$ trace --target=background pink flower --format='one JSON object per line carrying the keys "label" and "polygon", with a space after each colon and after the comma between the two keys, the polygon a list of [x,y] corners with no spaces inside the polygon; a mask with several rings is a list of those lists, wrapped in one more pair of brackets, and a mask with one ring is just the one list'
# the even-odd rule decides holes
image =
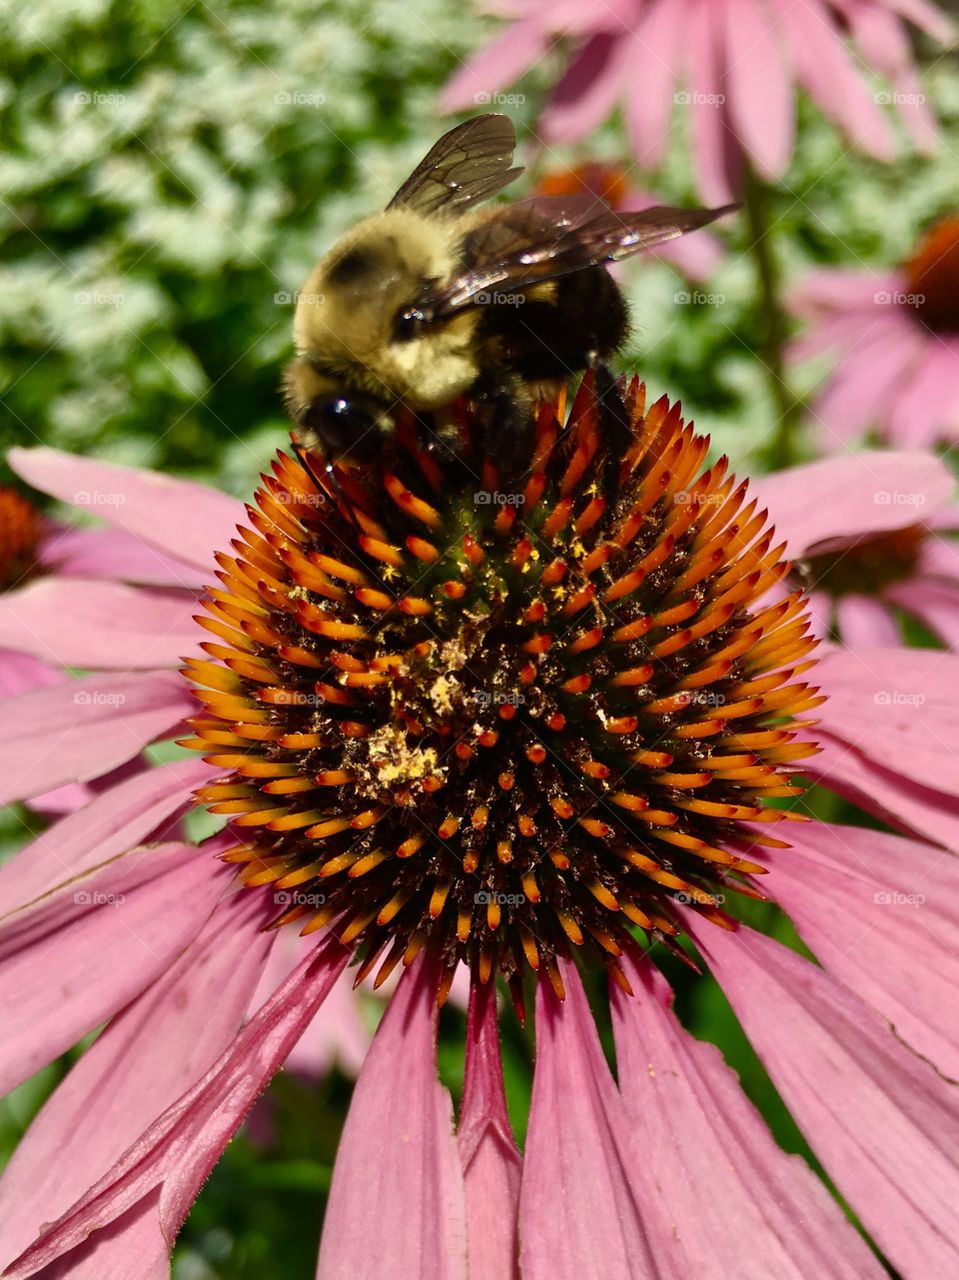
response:
{"label": "background pink flower", "polygon": [[[794,86],[802,87],[858,148],[886,161],[894,156],[891,134],[879,102],[894,102],[915,146],[924,150],[932,144],[935,127],[918,84],[904,18],[944,44],[954,38],[954,24],[928,0],[674,0],[624,0],[598,7],[541,0],[514,0],[497,8],[513,21],[487,48],[467,62],[448,84],[442,101],[447,110],[471,109],[514,82],[566,38],[573,52],[538,126],[550,141],[573,141],[589,136],[622,101],[634,153],[646,169],[655,169],[665,156],[674,108],[690,111],[700,191],[708,203],[727,203],[739,189],[743,154],[764,179],[779,178],[791,159],[794,139]],[[847,47],[847,32],[865,66],[883,75],[894,91],[876,95],[868,88]]]}
{"label": "background pink flower", "polygon": [[753,485],[761,503],[776,513],[777,536],[786,539],[786,554],[797,562],[797,579],[809,593],[815,631],[823,637],[834,633],[849,646],[895,645],[903,642],[897,612],[916,618],[950,648],[959,649],[959,542],[950,534],[959,528],[959,509],[954,500],[956,481],[942,461],[927,453],[870,451],[843,458],[825,459],[763,477]]}
{"label": "background pink flower", "polygon": [[814,406],[814,425],[821,448],[834,452],[873,428],[889,443],[912,449],[959,438],[959,214],[940,221],[921,241],[909,262],[891,273],[834,268],[815,271],[800,284],[793,297],[792,308],[809,330],[792,345],[791,358],[795,363],[828,352],[833,355],[834,366]]}

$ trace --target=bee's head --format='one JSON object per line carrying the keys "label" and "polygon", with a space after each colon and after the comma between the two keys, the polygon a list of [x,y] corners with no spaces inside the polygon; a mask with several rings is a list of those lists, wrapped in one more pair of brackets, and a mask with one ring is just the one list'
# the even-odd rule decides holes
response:
{"label": "bee's head", "polygon": [[420,332],[403,323],[403,317],[437,281],[449,277],[457,262],[453,232],[446,223],[400,208],[372,217],[349,232],[315,267],[298,297],[294,323],[294,342],[299,353],[349,386],[381,397],[386,403],[405,397],[413,407],[442,403],[469,385],[476,373],[458,358],[452,372],[443,356],[450,340],[462,345],[462,336]]}

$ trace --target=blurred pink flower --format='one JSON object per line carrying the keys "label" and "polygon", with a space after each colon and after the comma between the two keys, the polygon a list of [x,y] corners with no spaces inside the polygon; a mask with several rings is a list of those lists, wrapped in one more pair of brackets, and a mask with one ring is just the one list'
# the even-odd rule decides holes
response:
{"label": "blurred pink flower", "polygon": [[[672,112],[677,105],[690,111],[697,170],[702,197],[709,203],[727,203],[738,191],[743,153],[763,178],[777,179],[791,160],[794,136],[794,85],[804,89],[857,147],[885,161],[893,158],[892,136],[879,104],[894,103],[917,148],[929,149],[936,133],[919,84],[904,20],[909,20],[943,44],[955,38],[952,21],[928,0],[677,0],[623,0],[597,7],[551,0],[507,0],[495,8],[513,21],[488,47],[465,63],[447,85],[442,101],[445,110],[456,111],[497,104],[501,92],[549,54],[563,37],[572,45],[570,60],[537,126],[547,141],[573,141],[590,136],[621,102],[635,154],[646,169],[654,169],[666,154]],[[872,93],[847,49],[847,31],[865,68],[882,74],[891,89]]]}
{"label": "blurred pink flower", "polygon": [[[536,985],[537,1056],[526,1151],[517,1151],[506,1109],[492,986],[473,982],[463,1098],[458,1124],[435,1069],[439,972],[423,951],[402,976],[362,1068],[338,1154],[317,1272],[319,1280],[377,1280],[385,1273],[428,1280],[579,1280],[585,1275],[725,1280],[747,1265],[757,1276],[881,1280],[886,1272],[810,1168],[780,1149],[715,1048],[688,1035],[672,1012],[669,985],[637,948],[620,957],[636,999],[610,984],[619,1084],[611,1075],[575,965],[559,959],[563,1001],[544,975]],[[163,1280],[173,1240],[213,1164],[343,975],[351,953],[332,936],[306,947],[294,969],[261,987],[276,935],[262,930],[276,910],[272,893],[234,892],[234,869],[218,860],[243,833],[239,826],[196,847],[166,834],[197,788],[224,771],[189,759],[144,769],[62,820],[0,870],[0,1088],[12,1088],[98,1026],[108,1024],[33,1121],[0,1182],[4,1277]],[[768,871],[762,886],[791,916],[817,965],[754,930],[710,928],[679,896],[675,906],[824,1169],[904,1280],[951,1273],[959,1231],[959,1181],[952,1158],[959,1136],[949,1079],[959,1074],[959,1031],[943,1014],[957,983],[957,884],[948,848],[959,838],[958,657],[929,651],[830,652],[816,672],[829,697],[812,732],[824,748],[802,768],[903,828],[905,837],[820,822],[790,823],[790,848],[752,828]],[[155,741],[172,739],[195,708],[189,688],[151,654],[152,663],[119,673],[119,652],[135,658],[139,620],[94,593],[73,643],[66,625],[83,601],[70,595],[59,612],[32,604],[25,630],[54,659],[70,664],[74,643],[109,672],[7,697],[2,704],[0,800],[26,799],[47,787],[98,777]],[[134,473],[44,450],[17,453],[15,465],[35,485],[62,498],[75,490],[79,472],[125,496],[117,508],[154,546],[205,573],[225,509],[189,490],[189,508],[172,517],[186,490]],[[293,517],[274,501],[280,526],[254,521],[286,556]],[[762,520],[729,526],[735,554],[762,535]],[[787,654],[801,616],[764,638]],[[914,695],[905,708],[879,696],[892,688]],[[214,610],[205,622],[225,632],[232,613]],[[114,627],[119,649],[111,658],[105,630]]]}
{"label": "blurred pink flower", "polygon": [[793,344],[790,356],[795,363],[826,352],[834,353],[834,368],[814,408],[820,446],[827,451],[838,450],[873,427],[887,443],[909,448],[932,446],[941,441],[959,439],[959,214],[944,218],[922,239],[909,262],[896,271],[883,272],[824,269],[813,272],[800,285],[793,299],[793,311],[807,323],[808,332]]}
{"label": "blurred pink flower", "polygon": [[959,529],[959,508],[954,499],[956,482],[946,465],[929,453],[872,451],[841,458],[824,459],[760,478],[753,487],[763,505],[775,513],[777,536],[786,539],[786,555],[797,562],[798,578],[808,592],[815,631],[823,637],[834,633],[848,646],[863,647],[899,644],[902,640],[897,611],[918,619],[951,649],[959,649],[959,541],[948,535]]}

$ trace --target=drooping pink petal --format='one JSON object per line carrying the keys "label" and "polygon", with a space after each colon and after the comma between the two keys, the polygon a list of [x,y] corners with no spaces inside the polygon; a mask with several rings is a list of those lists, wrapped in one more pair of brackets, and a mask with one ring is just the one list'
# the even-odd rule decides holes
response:
{"label": "drooping pink petal", "polygon": [[514,82],[538,61],[547,42],[547,35],[539,14],[511,24],[485,48],[462,65],[447,83],[440,97],[441,111],[450,112],[490,105],[494,95]]}
{"label": "drooping pink petal", "polygon": [[612,112],[620,92],[623,72],[628,65],[630,45],[619,33],[599,32],[591,36],[573,59],[553,91],[549,103],[540,120],[540,128],[545,139],[558,142],[574,141],[591,135]]}
{"label": "drooping pink petal", "polygon": [[828,382],[816,402],[814,414],[817,433],[823,448],[832,451],[845,442],[857,439],[870,427],[885,423],[892,398],[923,357],[924,345],[920,334],[915,332],[903,334],[900,329],[884,320],[875,322],[875,327],[863,335],[855,347],[841,357],[835,374]]}
{"label": "drooping pink petal", "polygon": [[835,650],[824,655],[816,667],[817,682],[829,698],[816,712],[822,728],[847,742],[875,763],[923,785],[931,785],[953,796],[959,795],[959,723],[955,714],[956,690],[959,685],[959,655],[928,649],[887,649]]}
{"label": "drooping pink petal", "polygon": [[381,1280],[385,1258],[393,1274],[432,1280],[466,1280],[466,1229],[463,1179],[453,1126],[452,1102],[436,1075],[436,972],[426,959],[420,957],[404,976],[381,1022],[356,1086],[337,1154],[318,1261],[317,1280]]}
{"label": "drooping pink petal", "polygon": [[950,502],[955,483],[947,467],[938,459],[927,453],[873,450],[863,453],[820,460],[761,477],[750,483],[750,491],[768,508],[778,539],[786,539],[786,557],[804,557],[814,550],[835,549],[863,536],[903,528]]}
{"label": "drooping pink petal", "polygon": [[798,5],[792,0],[771,0],[770,7],[779,20],[784,40],[788,43],[799,82],[804,86],[826,116],[839,125],[860,148],[882,160],[891,160],[893,155],[892,139],[886,123],[845,49],[837,25],[827,8],[818,0],[805,0]]}
{"label": "drooping pink petal", "polygon": [[[27,1248],[39,1233],[42,1225],[59,1217],[111,1168],[143,1130],[209,1071],[238,1031],[252,991],[275,935],[261,932],[270,915],[263,895],[239,892],[219,903],[195,939],[154,982],[110,1023],[47,1102],[19,1144],[0,1181],[0,1221],[4,1223],[2,1265]],[[69,1141],[70,1159],[59,1158]]]}
{"label": "drooping pink petal", "polygon": [[864,595],[850,594],[839,598],[836,606],[840,635],[844,644],[852,648],[866,648],[878,646],[894,646],[902,642],[901,634],[897,623],[890,610],[882,601]]}
{"label": "drooping pink petal", "polygon": [[198,933],[230,878],[225,868],[197,847],[171,843],[132,851],[64,881],[38,899],[0,919],[0,1021],[5,1028],[0,1050],[0,1093],[7,1092],[72,1045],[142,991]]}
{"label": "drooping pink petal", "polygon": [[[186,1214],[217,1159],[345,967],[350,953],[331,940],[304,961],[237,1035],[207,1074],[148,1126],[107,1173],[9,1267],[3,1280],[24,1280],[75,1249],[87,1266],[91,1249],[101,1247],[117,1277],[139,1276],[141,1256],[153,1260],[168,1253]],[[104,1272],[82,1272],[82,1280],[93,1280]],[[126,1214],[128,1231],[116,1229]],[[46,1276],[77,1274],[52,1270]],[[73,1258],[63,1260],[68,1268]]]}
{"label": "drooping pink petal", "polygon": [[959,427],[959,343],[934,337],[929,340],[923,358],[892,403],[888,418],[889,438],[912,447],[932,446],[942,437],[954,437]]}
{"label": "drooping pink petal", "polygon": [[244,513],[241,504],[226,495],[195,482],[152,471],[112,464],[44,447],[13,449],[8,452],[8,461],[18,475],[39,490],[98,517],[173,556],[209,572],[212,568],[214,550],[227,548]]}
{"label": "drooping pink petal", "polygon": [[[361,1016],[360,994],[346,981],[334,987],[312,1021],[287,1056],[286,1069],[300,1072],[314,1080],[323,1076],[336,1064],[344,1074],[355,1078],[362,1066],[372,1037]],[[255,1010],[269,998],[307,951],[316,949],[317,935],[299,936],[294,929],[281,929],[250,1004],[251,1011]],[[280,908],[274,904],[274,913]]]}
{"label": "drooping pink petal", "polygon": [[924,0],[885,0],[890,9],[902,16],[943,44],[948,44],[956,40],[957,29],[953,20],[936,5]]}
{"label": "drooping pink petal", "polygon": [[783,48],[769,14],[760,0],[723,0],[725,53],[723,82],[728,99],[728,112],[730,124],[760,175],[770,180],[778,178],[789,163],[793,151],[795,126],[792,81],[787,68],[788,50]]}
{"label": "drooping pink petal", "polygon": [[867,0],[847,0],[839,6],[849,23],[852,36],[866,63],[883,73],[891,82],[895,91],[898,112],[918,149],[928,151],[934,143],[936,134],[935,123],[916,73],[911,47],[902,24],[884,4],[872,3]]}
{"label": "drooping pink petal", "polygon": [[635,1133],[647,1163],[655,1172],[689,1265],[683,1280],[730,1280],[748,1255],[749,1274],[783,1280],[805,1280],[816,1273],[834,1280],[882,1280],[886,1273],[817,1177],[800,1157],[784,1153],[716,1048],[687,1034],[671,1010],[672,990],[653,965],[627,956],[622,963],[635,993],[631,998],[613,984],[611,999],[619,1082]]}
{"label": "drooping pink petal", "polygon": [[709,204],[724,204],[734,199],[738,183],[738,162],[732,158],[742,153],[728,127],[726,117],[724,83],[721,76],[720,30],[714,5],[708,0],[689,0],[689,19],[684,38],[689,68],[689,93],[676,97],[691,114],[698,187]]}
{"label": "drooping pink petal", "polygon": [[959,648],[959,581],[947,582],[920,578],[895,584],[884,591],[885,598],[919,619],[947,645],[954,650]]}
{"label": "drooping pink petal", "polygon": [[890,1022],[897,1036],[951,1078],[959,1078],[959,1023],[943,1014],[953,1005],[959,978],[959,885],[956,856],[926,843],[857,828],[810,822],[789,833],[792,849],[767,851],[763,889],[784,907],[809,947],[828,970]]}
{"label": "drooping pink petal", "polygon": [[686,0],[656,0],[638,16],[633,34],[630,55],[631,82],[627,105],[627,127],[635,154],[646,170],[657,167],[665,155],[685,28]]}
{"label": "drooping pink petal", "polygon": [[586,997],[574,966],[569,962],[561,967],[566,996],[562,1003],[542,979],[538,985],[536,1011],[537,1050],[520,1201],[520,1249],[523,1280],[578,1280],[633,1276],[649,1280],[687,1276],[686,1264],[673,1232],[655,1170],[648,1166],[632,1132],[632,1121],[607,1066]]}
{"label": "drooping pink petal", "polygon": [[197,706],[184,680],[173,672],[138,672],[88,676],[10,698],[3,705],[4,733],[0,740],[0,804],[29,798],[65,783],[90,780],[126,762],[151,742],[174,730],[184,718],[195,712]]}
{"label": "drooping pink petal", "polygon": [[877,765],[859,750],[817,726],[808,736],[819,745],[819,753],[803,763],[803,772],[878,817],[895,829],[933,841],[952,849],[959,848],[959,799],[936,789],[934,777],[925,786],[904,778],[898,770]]}
{"label": "drooping pink petal", "polygon": [[38,561],[46,571],[62,576],[100,579],[191,590],[203,589],[209,578],[209,572],[165,554],[132,534],[120,529],[61,526],[52,529],[43,540],[38,553]]}
{"label": "drooping pink petal", "polygon": [[469,1280],[511,1280],[518,1275],[518,1212],[522,1164],[507,1114],[498,1031],[495,988],[492,983],[483,984],[474,980],[470,993],[466,1050],[466,1070],[458,1138],[464,1176],[468,1234]]}
{"label": "drooping pink petal", "polygon": [[7,698],[34,689],[45,688],[61,682],[65,676],[55,668],[31,655],[13,650],[0,650],[0,698]]}
{"label": "drooping pink petal", "polygon": [[204,634],[194,620],[198,602],[192,594],[137,588],[114,582],[50,577],[38,579],[21,589],[0,596],[0,645],[10,645],[58,666],[93,669],[138,670],[176,667],[181,657],[197,651]]}
{"label": "drooping pink petal", "polygon": [[959,1176],[954,1157],[959,1145],[959,1126],[953,1090],[931,1067],[902,1045],[881,1018],[821,969],[775,941],[745,928],[732,935],[708,925],[694,928],[696,940],[776,1086],[823,1166],[889,1260],[906,1276],[949,1276],[955,1267],[959,1237]]}
{"label": "drooping pink petal", "polygon": [[94,795],[82,811],[73,812],[35,838],[0,869],[0,917],[52,890],[57,884],[89,870],[142,843],[167,839],[170,826],[191,802],[191,791],[210,778],[213,771],[199,760],[187,759],[144,770],[116,783],[102,795]]}

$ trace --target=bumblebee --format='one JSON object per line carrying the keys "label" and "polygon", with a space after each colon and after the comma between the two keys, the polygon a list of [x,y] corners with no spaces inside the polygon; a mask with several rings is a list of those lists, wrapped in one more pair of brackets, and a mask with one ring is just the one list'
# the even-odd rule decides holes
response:
{"label": "bumblebee", "polygon": [[[397,411],[403,404],[443,435],[443,411],[459,396],[470,395],[486,410],[488,453],[503,465],[518,453],[536,403],[587,367],[596,368],[598,389],[614,386],[605,364],[626,340],[630,321],[625,300],[605,264],[651,248],[704,225],[737,206],[711,209],[657,207],[637,212],[616,212],[597,197],[546,197],[474,208],[512,183],[523,170],[512,163],[516,139],[512,121],[498,113],[477,116],[445,133],[400,188],[385,210],[356,225],[315,265],[298,297],[293,325],[296,355],[283,376],[287,408],[303,439],[319,443],[331,458],[359,461],[373,456],[393,430]],[[617,430],[614,411],[609,430]]]}

